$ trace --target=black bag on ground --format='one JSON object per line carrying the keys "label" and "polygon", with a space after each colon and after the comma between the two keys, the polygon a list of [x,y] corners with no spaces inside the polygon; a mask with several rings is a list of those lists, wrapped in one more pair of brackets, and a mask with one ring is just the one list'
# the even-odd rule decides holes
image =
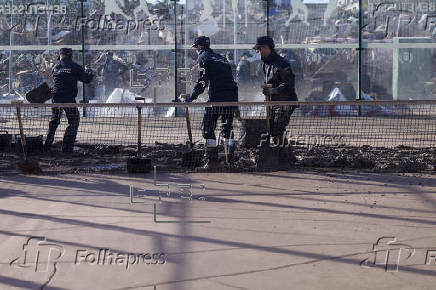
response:
{"label": "black bag on ground", "polygon": [[262,138],[262,134],[265,134],[267,132],[266,123],[266,119],[257,119],[251,118],[249,119],[242,119],[241,123],[242,123],[241,133],[240,139],[241,139],[240,143],[242,147],[251,148],[256,148],[261,144]]}
{"label": "black bag on ground", "polygon": [[[42,154],[43,152],[43,137],[44,136],[41,135],[37,136],[25,136],[26,148],[27,153],[30,154]],[[22,153],[23,151],[22,145],[21,142],[21,138],[19,134],[15,134],[15,144],[16,152]]]}
{"label": "black bag on ground", "polygon": [[45,81],[42,84],[37,87],[26,93],[26,100],[27,100],[31,103],[43,103],[52,98],[53,97],[52,92],[52,90]]}
{"label": "black bag on ground", "polygon": [[4,130],[0,130],[0,152],[9,152],[11,149],[12,139],[12,135],[7,132],[9,131]]}

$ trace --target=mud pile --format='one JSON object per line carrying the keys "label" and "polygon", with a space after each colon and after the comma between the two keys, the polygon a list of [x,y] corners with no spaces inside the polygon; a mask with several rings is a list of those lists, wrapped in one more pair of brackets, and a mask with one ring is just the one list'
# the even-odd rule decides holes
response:
{"label": "mud pile", "polygon": [[[286,154],[275,158],[280,161],[280,166],[270,165],[261,167],[261,163],[271,159],[265,152],[257,148],[253,149],[238,147],[235,152],[235,161],[229,165],[225,162],[224,148],[220,148],[219,165],[213,172],[233,172],[272,171],[294,169],[314,168],[353,170],[376,172],[436,172],[436,148],[414,148],[402,146],[394,148],[377,148],[369,146],[355,147],[347,146],[343,147],[331,146],[316,146],[309,149],[305,147],[283,148]],[[82,173],[107,172],[126,172],[126,159],[137,155],[136,147],[78,144],[75,148],[75,153],[68,155],[63,154],[60,149],[60,144],[55,144],[51,152],[32,156],[39,161],[43,174]],[[142,156],[151,159],[153,165],[156,165],[159,171],[170,172],[203,171],[195,167],[182,167],[183,154],[190,150],[187,146],[157,143],[153,146],[144,147]],[[19,153],[0,153],[0,173],[17,173],[17,165],[22,159]],[[267,154],[276,154],[271,152],[267,150]],[[203,150],[201,146],[195,150]]]}
{"label": "mud pile", "polygon": [[346,169],[363,169],[375,172],[412,172],[435,171],[436,165],[436,148],[414,148],[402,146],[394,148],[377,148],[369,146],[355,147],[336,147],[319,146],[309,149],[295,149],[294,153],[297,159],[295,167],[335,168]]}

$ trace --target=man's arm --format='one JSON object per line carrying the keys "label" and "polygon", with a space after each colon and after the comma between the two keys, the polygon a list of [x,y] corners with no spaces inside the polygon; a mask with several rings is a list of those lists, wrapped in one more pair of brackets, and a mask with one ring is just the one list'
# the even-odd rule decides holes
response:
{"label": "man's arm", "polygon": [[292,91],[295,85],[295,77],[290,66],[291,65],[287,65],[278,69],[278,72],[280,76],[280,78],[282,82],[279,86],[275,88],[276,94],[280,94],[285,95]]}
{"label": "man's arm", "polygon": [[91,82],[93,78],[93,75],[92,70],[89,70],[85,71],[82,66],[78,66],[78,79],[84,83],[86,83],[87,84]]}
{"label": "man's arm", "polygon": [[203,93],[205,89],[208,85],[208,76],[205,69],[206,66],[204,60],[201,60],[199,63],[200,71],[200,75],[198,80],[195,86],[194,87],[193,92],[191,95],[191,100],[193,100],[197,99],[199,95]]}

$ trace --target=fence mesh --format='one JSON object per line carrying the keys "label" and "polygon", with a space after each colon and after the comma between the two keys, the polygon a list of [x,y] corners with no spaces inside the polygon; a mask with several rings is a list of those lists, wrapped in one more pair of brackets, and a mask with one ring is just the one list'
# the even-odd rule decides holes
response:
{"label": "fence mesh", "polygon": [[[98,149],[117,157],[117,162],[121,162],[123,156],[135,156],[139,140],[142,147],[143,156],[152,158],[154,164],[172,163],[168,170],[183,170],[183,162],[179,160],[177,151],[190,151],[187,119],[185,113],[188,108],[194,149],[203,150],[205,139],[216,139],[220,156],[227,153],[223,141],[234,136],[236,152],[238,152],[253,164],[238,169],[260,170],[258,158],[261,154],[259,145],[264,143],[271,147],[284,147],[293,149],[295,157],[292,164],[308,165],[304,161],[309,153],[317,152],[322,155],[343,155],[348,158],[368,147],[376,155],[385,150],[397,155],[402,150],[409,150],[407,158],[422,154],[433,154],[436,147],[436,102],[430,101],[351,101],[349,102],[331,102],[235,103],[147,104],[66,104],[61,105],[68,110],[78,110],[79,114],[71,114],[68,121],[64,110],[55,134],[51,152],[44,151],[42,145],[48,139],[50,126],[55,126],[56,120],[52,113],[60,104],[4,104],[0,105],[0,150],[4,156],[17,158],[21,153],[20,131],[16,108],[19,106],[29,154],[38,155],[42,159],[55,156],[59,158],[75,157],[78,165],[80,156],[85,161],[89,150]],[[77,124],[77,137],[74,144],[74,153],[61,155],[61,150],[69,147],[74,141],[73,135]],[[285,109],[299,106],[291,115],[288,124],[286,115],[291,112]],[[431,156],[426,162],[427,166],[420,166],[429,169],[435,161]],[[3,169],[12,168],[10,162],[3,161]],[[268,138],[266,132],[271,132],[274,138]],[[115,162],[109,158],[106,163]],[[343,152],[351,149],[359,151]],[[303,157],[296,153],[303,152]]]}

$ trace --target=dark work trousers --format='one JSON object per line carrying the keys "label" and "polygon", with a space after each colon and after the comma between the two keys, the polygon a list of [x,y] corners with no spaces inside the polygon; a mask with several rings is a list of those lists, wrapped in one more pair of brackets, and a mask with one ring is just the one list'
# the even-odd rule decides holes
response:
{"label": "dark work trousers", "polygon": [[49,128],[47,136],[45,143],[45,148],[50,148],[54,140],[55,133],[58,126],[60,122],[62,115],[62,111],[65,111],[68,122],[68,126],[65,132],[62,145],[62,152],[72,152],[76,138],[80,120],[80,116],[78,108],[74,107],[53,107],[52,110],[52,115],[51,120],[49,123]]}
{"label": "dark work trousers", "polygon": [[216,139],[215,131],[218,119],[221,115],[221,124],[222,122],[221,131],[221,136],[226,139],[233,139],[233,123],[234,113],[237,107],[231,106],[227,106],[223,107],[206,107],[205,109],[206,111],[204,116],[202,126],[203,124],[203,138],[208,139]]}
{"label": "dark work trousers", "polygon": [[270,122],[270,135],[275,139],[281,140],[283,138],[283,134],[285,133],[287,125],[289,124],[291,116],[296,107],[294,106],[273,106],[271,107]]}

